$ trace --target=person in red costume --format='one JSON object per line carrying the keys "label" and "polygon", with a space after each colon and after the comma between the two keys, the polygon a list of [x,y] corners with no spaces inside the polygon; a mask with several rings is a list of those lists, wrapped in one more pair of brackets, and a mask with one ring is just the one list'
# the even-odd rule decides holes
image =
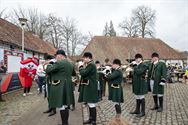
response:
{"label": "person in red costume", "polygon": [[26,96],[27,94],[31,94],[30,91],[31,85],[32,87],[32,82],[36,73],[36,71],[38,64],[36,61],[31,58],[21,61],[22,67],[20,73],[20,75],[24,78],[24,82],[23,86],[24,88],[24,92],[23,96]]}

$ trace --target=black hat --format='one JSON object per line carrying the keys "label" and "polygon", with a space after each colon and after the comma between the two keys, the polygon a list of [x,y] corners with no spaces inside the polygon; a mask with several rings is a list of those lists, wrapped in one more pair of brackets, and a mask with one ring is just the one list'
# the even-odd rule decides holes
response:
{"label": "black hat", "polygon": [[88,52],[85,52],[83,56],[84,57],[92,59],[92,53]]}
{"label": "black hat", "polygon": [[66,56],[65,51],[63,50],[57,50],[55,55],[61,55]]}
{"label": "black hat", "polygon": [[121,61],[118,59],[114,59],[113,62],[113,64],[116,64],[121,65]]}
{"label": "black hat", "polygon": [[155,52],[153,53],[152,53],[151,57],[153,58],[154,57],[158,57],[159,59],[159,54]]}
{"label": "black hat", "polygon": [[46,60],[50,60],[54,58],[53,56],[49,55],[47,55]]}
{"label": "black hat", "polygon": [[96,64],[100,64],[100,61],[97,60],[95,63]]}
{"label": "black hat", "polygon": [[135,56],[135,59],[139,58],[143,59],[142,55],[139,53],[138,52]]}
{"label": "black hat", "polygon": [[50,55],[46,53],[44,55],[44,59],[46,60],[50,60],[54,58],[55,57]]}

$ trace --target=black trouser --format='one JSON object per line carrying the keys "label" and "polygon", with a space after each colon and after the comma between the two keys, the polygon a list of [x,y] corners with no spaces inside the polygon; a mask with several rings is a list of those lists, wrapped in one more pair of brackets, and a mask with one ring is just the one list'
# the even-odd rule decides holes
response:
{"label": "black trouser", "polygon": [[25,87],[24,89],[24,93],[29,93],[30,92],[30,88],[32,87]]}
{"label": "black trouser", "polygon": [[45,85],[45,77],[42,77],[38,76],[38,82],[39,92],[43,93],[42,92],[42,86]]}

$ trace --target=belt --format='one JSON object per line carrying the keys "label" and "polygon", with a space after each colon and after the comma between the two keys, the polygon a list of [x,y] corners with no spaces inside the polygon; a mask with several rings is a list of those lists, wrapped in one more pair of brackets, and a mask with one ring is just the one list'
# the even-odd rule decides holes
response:
{"label": "belt", "polygon": [[111,84],[111,87],[116,89],[120,88],[120,85],[116,84]]}
{"label": "belt", "polygon": [[80,84],[85,85],[89,85],[89,82],[86,83],[84,82]]}
{"label": "belt", "polygon": [[60,80],[55,80],[51,82],[53,86],[54,85],[57,85],[62,81]]}

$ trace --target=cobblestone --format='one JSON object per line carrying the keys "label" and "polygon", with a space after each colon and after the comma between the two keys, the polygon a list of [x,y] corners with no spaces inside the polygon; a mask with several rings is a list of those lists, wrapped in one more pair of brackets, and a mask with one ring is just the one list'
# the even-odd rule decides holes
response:
{"label": "cobblestone", "polygon": [[[132,91],[131,85],[125,85],[124,92],[125,102],[121,105],[122,107],[122,118],[126,119],[131,125],[188,125],[188,85],[180,83],[176,83],[174,84],[169,84],[165,87],[164,106],[164,111],[161,113],[154,111],[150,110],[150,109],[153,105],[153,101],[152,94],[150,93],[149,92],[146,96],[146,116],[141,118],[138,118],[134,115],[129,114],[135,107],[135,101],[134,94],[133,96],[131,89]],[[106,125],[109,121],[111,119],[115,116],[115,113],[114,104],[106,99],[108,98],[104,96],[103,101],[102,101],[98,103],[97,111],[98,113],[98,121],[97,121],[99,125]],[[84,118],[87,119],[87,110],[84,110]]]}

